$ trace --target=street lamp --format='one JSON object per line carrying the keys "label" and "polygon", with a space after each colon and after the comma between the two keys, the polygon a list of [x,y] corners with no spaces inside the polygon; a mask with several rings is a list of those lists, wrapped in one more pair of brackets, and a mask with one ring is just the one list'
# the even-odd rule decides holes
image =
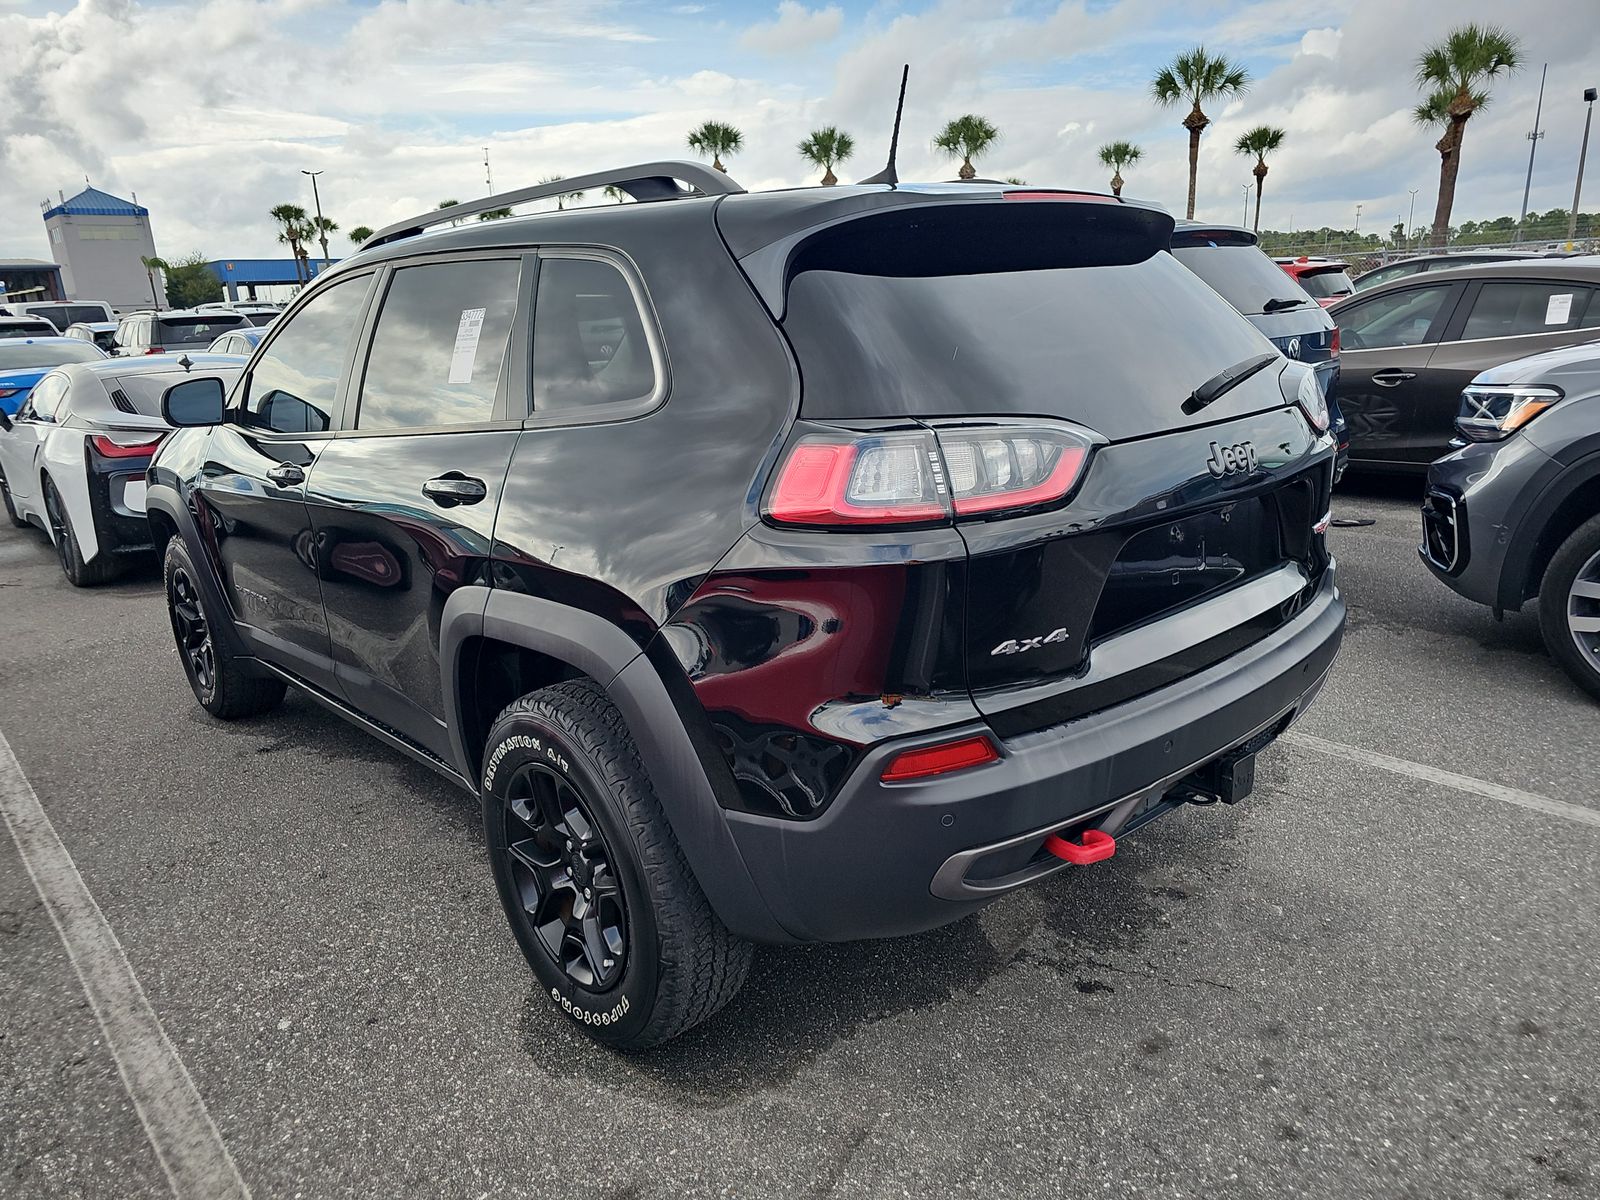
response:
{"label": "street lamp", "polygon": [[1353,231],[1354,240],[1359,241],[1359,223],[1363,204],[1358,202],[1355,206],[1355,227]]}
{"label": "street lamp", "polygon": [[1525,136],[1530,142],[1530,152],[1522,206],[1514,237],[1514,242],[1520,242],[1526,215],[1537,143],[1544,135],[1539,127],[1542,114],[1542,100],[1548,64],[1545,64],[1541,77],[1541,81],[1534,125],[1534,129]]}
{"label": "street lamp", "polygon": [[1410,195],[1410,206],[1408,213],[1406,229],[1406,240],[1408,244],[1411,242],[1414,225],[1414,212],[1415,198],[1419,189],[1409,189]]}
{"label": "street lamp", "polygon": [[1251,187],[1249,183],[1242,184],[1243,192],[1243,206],[1242,225],[1249,225],[1249,198]]}
{"label": "street lamp", "polygon": [[1581,188],[1585,164],[1587,146],[1594,103],[1597,97],[1597,88],[1591,87],[1584,90],[1583,97],[1588,106],[1586,113],[1585,123],[1575,186],[1574,199],[1569,219],[1568,242],[1575,241],[1577,218],[1581,194]]}
{"label": "street lamp", "polygon": [[301,173],[310,177],[312,181],[319,239],[323,255],[323,267],[325,271],[330,264],[327,243],[327,234],[320,206],[320,198],[317,185],[317,176],[324,172],[318,171],[301,170]]}

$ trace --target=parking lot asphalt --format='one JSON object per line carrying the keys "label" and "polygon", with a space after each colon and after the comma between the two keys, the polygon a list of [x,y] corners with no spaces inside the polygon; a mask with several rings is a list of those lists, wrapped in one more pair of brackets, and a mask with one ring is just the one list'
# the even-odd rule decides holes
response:
{"label": "parking lot asphalt", "polygon": [[[914,939],[758,952],[749,985],[725,1012],[673,1045],[621,1058],[582,1039],[534,986],[498,911],[473,800],[301,698],[262,718],[224,726],[195,706],[177,662],[154,569],[91,592],[68,587],[42,534],[0,530],[0,729],[103,914],[255,1197],[747,1196],[1580,1197],[1600,1195],[1600,823],[1600,712],[1545,656],[1531,611],[1501,622],[1438,585],[1416,560],[1415,483],[1358,485],[1338,496],[1335,515],[1377,522],[1331,532],[1351,621],[1335,676],[1300,732],[1559,802],[1548,811],[1293,742],[1263,754],[1255,794],[1239,806],[1184,810],[1123,841],[1111,861],[1057,875],[953,926]],[[161,1197],[169,1188],[67,954],[9,838],[0,837],[0,1196]]]}

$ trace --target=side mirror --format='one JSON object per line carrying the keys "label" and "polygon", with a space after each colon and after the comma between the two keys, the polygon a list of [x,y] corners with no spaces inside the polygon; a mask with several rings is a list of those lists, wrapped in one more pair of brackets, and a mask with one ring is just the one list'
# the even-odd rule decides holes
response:
{"label": "side mirror", "polygon": [[214,377],[198,377],[184,380],[167,388],[162,397],[162,416],[173,427],[200,427],[221,425],[224,419],[225,391],[222,379]]}

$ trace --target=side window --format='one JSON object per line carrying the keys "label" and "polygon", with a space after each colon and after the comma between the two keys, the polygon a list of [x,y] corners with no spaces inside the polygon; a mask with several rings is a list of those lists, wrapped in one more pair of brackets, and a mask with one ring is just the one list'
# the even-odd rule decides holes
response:
{"label": "side window", "polygon": [[656,391],[656,373],[638,304],[625,277],[614,265],[597,259],[548,257],[541,259],[534,313],[532,361],[534,413],[570,412],[607,404],[642,400]]}
{"label": "side window", "polygon": [[1579,327],[1589,300],[1589,289],[1566,283],[1519,281],[1483,282],[1461,335],[1462,340],[1516,336],[1555,332]]}
{"label": "side window", "polygon": [[1340,315],[1343,343],[1347,349],[1389,348],[1416,345],[1424,342],[1452,287],[1447,284],[1411,288],[1373,298],[1344,309]]}
{"label": "side window", "polygon": [[484,259],[405,267],[394,272],[380,311],[368,357],[355,428],[365,431],[452,426],[487,422],[492,418],[517,304],[520,260]]}
{"label": "side window", "polygon": [[53,421],[61,403],[69,387],[68,381],[60,375],[50,375],[41,380],[30,393],[28,402],[35,417],[42,421]]}
{"label": "side window", "polygon": [[308,433],[328,430],[341,374],[372,278],[367,276],[335,283],[309,301],[288,320],[256,363],[247,380],[245,406],[240,416],[241,424],[276,432]]}

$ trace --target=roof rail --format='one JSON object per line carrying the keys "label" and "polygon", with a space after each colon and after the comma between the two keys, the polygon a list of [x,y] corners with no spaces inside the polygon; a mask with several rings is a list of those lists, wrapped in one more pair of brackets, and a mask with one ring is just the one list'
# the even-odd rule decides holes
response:
{"label": "roof rail", "polygon": [[[609,186],[618,188],[639,202],[684,198],[694,195],[723,196],[746,191],[723,172],[702,164],[683,161],[665,161],[614,169],[551,181],[435,210],[383,228],[361,245],[363,250],[417,234],[429,228],[511,205]],[[679,188],[679,181],[689,185],[689,189]]]}

